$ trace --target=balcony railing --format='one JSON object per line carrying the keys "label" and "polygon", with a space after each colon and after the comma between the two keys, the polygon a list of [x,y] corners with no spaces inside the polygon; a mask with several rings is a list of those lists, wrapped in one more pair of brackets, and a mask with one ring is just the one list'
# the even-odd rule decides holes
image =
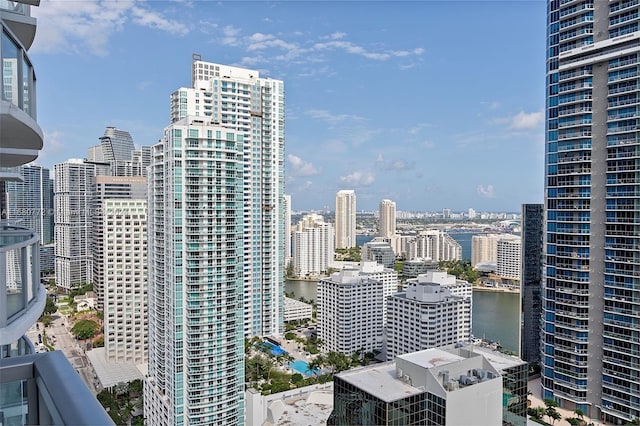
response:
{"label": "balcony railing", "polygon": [[44,288],[40,283],[39,246],[39,235],[31,230],[11,225],[1,224],[0,229],[0,263],[5,274],[0,274],[0,344],[4,345],[16,341],[37,319],[40,315],[44,306],[46,295]]}
{"label": "balcony railing", "polygon": [[5,424],[42,424],[75,425],[113,425],[114,423],[68,361],[59,350],[49,353],[28,355],[0,360],[0,393],[3,397],[0,401],[0,411],[3,415]]}

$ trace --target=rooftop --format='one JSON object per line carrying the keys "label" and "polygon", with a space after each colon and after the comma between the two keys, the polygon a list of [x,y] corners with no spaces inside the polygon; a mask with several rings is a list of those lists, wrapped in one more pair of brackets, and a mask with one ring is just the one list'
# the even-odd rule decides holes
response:
{"label": "rooftop", "polygon": [[391,402],[411,396],[421,394],[424,390],[416,388],[397,379],[395,361],[385,363],[372,366],[358,368],[341,373],[339,377],[343,380],[361,389],[366,389],[367,392],[379,399],[386,402]]}
{"label": "rooftop", "polygon": [[457,362],[466,358],[437,348],[434,348],[397,356],[399,358],[415,364],[421,367],[428,369]]}

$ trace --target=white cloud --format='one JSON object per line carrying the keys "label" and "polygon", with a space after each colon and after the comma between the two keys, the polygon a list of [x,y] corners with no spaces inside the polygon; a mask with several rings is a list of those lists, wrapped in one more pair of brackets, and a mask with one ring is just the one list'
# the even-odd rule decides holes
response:
{"label": "white cloud", "polygon": [[341,181],[355,187],[361,187],[368,186],[372,185],[375,181],[375,176],[370,172],[366,171],[364,172],[360,171],[356,171],[348,175],[340,177]]}
{"label": "white cloud", "polygon": [[316,175],[321,172],[310,162],[305,161],[299,157],[290,154],[286,157],[292,169],[290,173],[295,176],[307,176]]}
{"label": "white cloud", "polygon": [[49,160],[51,157],[63,152],[65,149],[65,145],[63,141],[64,137],[64,133],[55,129],[54,131],[44,131],[44,142],[43,149],[40,151],[37,162],[42,162],[44,159]]}
{"label": "white cloud", "polygon": [[326,110],[314,110],[316,109],[306,111],[305,114],[315,119],[322,120],[327,122],[331,124],[335,124],[341,122],[349,120],[352,121],[357,121],[364,120],[364,118],[356,115],[344,114],[334,114]]}
{"label": "white cloud", "polygon": [[241,39],[238,36],[242,29],[235,27],[231,25],[228,25],[222,28],[222,36],[220,40],[223,45],[236,46],[240,43]]}
{"label": "white cloud", "polygon": [[490,184],[486,186],[480,185],[478,185],[476,190],[478,195],[484,198],[493,198],[495,197],[495,193],[493,185]]}
{"label": "white cloud", "polygon": [[33,47],[34,51],[46,53],[58,53],[62,52],[78,54],[92,54],[105,57],[108,53],[108,43],[112,34],[121,31],[128,22],[139,26],[151,28],[179,35],[187,34],[189,29],[183,24],[175,20],[164,17],[160,13],[143,6],[143,3],[128,0],[120,1],[95,1],[73,2],[70,8],[70,2],[46,0],[42,0],[39,6],[31,9],[33,15],[38,21],[38,29]]}
{"label": "white cloud", "polygon": [[529,113],[524,113],[526,112],[522,111],[515,116],[511,117],[510,122],[509,128],[515,130],[523,130],[534,129],[541,125],[543,121],[544,117],[544,113],[542,111]]}

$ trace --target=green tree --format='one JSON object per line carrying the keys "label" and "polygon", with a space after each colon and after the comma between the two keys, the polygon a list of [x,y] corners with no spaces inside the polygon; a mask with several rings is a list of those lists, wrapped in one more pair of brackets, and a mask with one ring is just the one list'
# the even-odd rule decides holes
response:
{"label": "green tree", "polygon": [[100,327],[100,325],[94,321],[85,319],[84,320],[80,320],[75,323],[71,330],[71,332],[76,338],[81,339],[87,339],[92,338]]}
{"label": "green tree", "polygon": [[49,297],[47,297],[45,305],[43,312],[43,315],[50,315],[54,313],[58,310],[57,306],[53,299]]}

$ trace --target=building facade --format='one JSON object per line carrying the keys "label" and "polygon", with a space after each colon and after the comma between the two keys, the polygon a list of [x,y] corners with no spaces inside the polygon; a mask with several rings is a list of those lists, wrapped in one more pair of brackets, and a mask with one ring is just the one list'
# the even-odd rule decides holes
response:
{"label": "building facade", "polygon": [[390,244],[382,241],[373,240],[363,245],[361,251],[361,257],[363,261],[376,262],[384,267],[393,269],[395,265],[396,256]]}
{"label": "building facade", "polygon": [[542,375],[543,398],[556,398],[562,407],[571,410],[579,408],[593,418],[608,423],[624,423],[640,417],[638,374],[637,367],[640,363],[640,332],[637,301],[640,297],[640,209],[637,198],[640,188],[638,153],[640,142],[638,130],[638,106],[640,90],[638,75],[640,24],[637,4],[633,1],[555,1],[548,1],[546,90],[545,232],[543,274]]}
{"label": "building facade", "polygon": [[399,355],[422,350],[469,340],[471,332],[471,315],[472,307],[471,284],[464,282],[458,283],[455,277],[436,271],[431,271],[424,275],[420,275],[417,279],[408,281],[406,290],[389,297],[387,303],[387,360],[392,360]]}
{"label": "building facade", "polygon": [[244,362],[243,337],[243,201],[242,158],[244,135],[229,129],[206,123],[204,118],[186,117],[167,127],[162,140],[154,148],[154,159],[150,168],[148,226],[149,243],[148,292],[149,373],[145,384],[144,413],[150,424],[159,425],[238,425],[243,423]]}
{"label": "building facade", "polygon": [[341,190],[336,194],[335,207],[335,248],[338,249],[357,247],[356,236],[356,195],[354,190]]}
{"label": "building facade", "polygon": [[[327,425],[356,425],[495,425],[504,424],[502,401],[504,397],[502,384],[503,378],[499,371],[483,356],[463,348],[452,348],[447,350],[434,348],[399,356],[394,361],[354,369],[343,372],[334,377],[334,409],[327,421]],[[523,425],[527,423],[513,423]]]}
{"label": "building facade", "polygon": [[474,267],[480,263],[497,263],[497,242],[499,235],[495,234],[472,235],[471,256],[471,266]]}
{"label": "building facade", "polygon": [[334,230],[332,224],[324,221],[323,216],[316,214],[310,214],[304,216],[298,223],[293,234],[293,271],[294,275],[299,277],[310,276],[316,276],[328,271],[329,267],[334,256]]}
{"label": "building facade", "polygon": [[522,238],[521,309],[522,325],[520,333],[520,348],[519,353],[521,358],[530,363],[536,363],[540,361],[540,325],[542,310],[541,276],[542,272],[543,235],[543,204],[522,204]]}
{"label": "building facade", "polygon": [[396,234],[396,203],[390,200],[386,199],[380,202],[379,209],[379,237],[390,237]]}
{"label": "building facade", "polygon": [[258,71],[205,62],[194,54],[192,66],[192,87],[179,89],[171,95],[171,123],[159,144],[155,145],[149,175],[149,377],[145,386],[145,415],[152,424],[211,424],[230,425],[244,423],[244,336],[275,334],[282,331],[284,318],[284,112],[284,86],[282,81],[260,77]]}
{"label": "building facade", "polygon": [[[91,246],[93,287],[98,299],[98,307],[102,310],[104,306],[104,299],[105,283],[109,281],[106,276],[106,268],[110,267],[108,256],[104,256],[106,250],[117,250],[124,249],[124,246],[117,246],[112,243],[116,236],[104,233],[111,228],[104,228],[109,225],[106,217],[105,202],[114,199],[126,199],[147,200],[147,179],[143,177],[96,176],[93,188],[93,193],[91,202],[92,216]],[[144,223],[138,217],[130,223],[132,227],[144,226],[146,235],[146,213]],[[118,241],[126,236],[119,232]],[[122,209],[123,218],[129,215]],[[134,255],[130,251],[127,256]],[[132,245],[128,242],[127,246]]]}
{"label": "building facade", "polygon": [[520,281],[521,272],[521,240],[520,236],[508,234],[504,234],[498,238],[496,248],[496,274],[504,279]]}
{"label": "building facade", "polygon": [[324,342],[324,348],[328,351],[338,352],[351,355],[357,352],[363,353],[377,351],[382,349],[383,334],[383,305],[385,292],[383,281],[361,274],[359,269],[344,269],[318,281],[317,300],[318,338]]}
{"label": "building facade", "polygon": [[148,362],[147,317],[147,199],[105,199],[102,204],[103,220],[102,224],[104,276],[105,280],[103,292],[104,332],[104,344],[106,360],[113,363],[124,362],[143,364]]}
{"label": "building facade", "polygon": [[462,255],[462,249],[459,243],[449,235],[439,230],[427,230],[420,231],[418,235],[414,236],[407,241],[406,246],[406,256],[407,260],[422,259],[430,259],[437,261],[460,260]]}
{"label": "building facade", "polygon": [[312,318],[312,312],[313,308],[311,304],[305,303],[301,301],[287,297],[286,296],[284,300],[285,306],[285,316],[284,318],[285,322],[290,321],[298,321]]}
{"label": "building facade", "polygon": [[55,266],[56,286],[67,291],[85,284],[93,282],[93,258],[91,249],[93,212],[92,205],[96,174],[108,174],[108,164],[92,163],[77,159],[71,159],[66,162],[54,166],[55,177],[54,184],[54,219],[55,241]]}

